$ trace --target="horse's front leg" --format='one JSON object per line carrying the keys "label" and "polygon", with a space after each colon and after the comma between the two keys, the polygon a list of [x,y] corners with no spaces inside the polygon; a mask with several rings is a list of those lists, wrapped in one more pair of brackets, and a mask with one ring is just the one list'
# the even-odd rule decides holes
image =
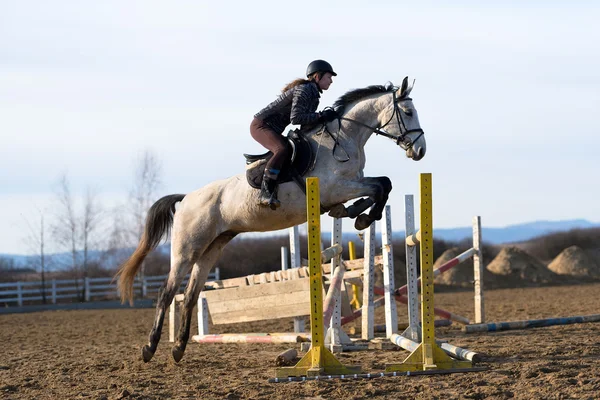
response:
{"label": "horse's front leg", "polygon": [[[386,177],[376,177],[372,178],[364,178],[359,181],[343,182],[338,186],[338,190],[347,193],[349,199],[362,197],[347,208],[342,204],[333,205],[330,210],[329,215],[335,218],[344,218],[342,217],[356,218],[355,228],[359,230],[366,229],[373,221],[382,219],[382,213],[389,196],[392,186],[390,179]],[[370,207],[372,207],[368,215],[362,213]]]}
{"label": "horse's front leg", "polygon": [[377,189],[374,195],[370,198],[374,200],[374,203],[370,210],[369,214],[361,214],[356,218],[355,227],[358,230],[362,230],[368,227],[376,220],[381,220],[383,211],[389,197],[389,194],[392,189],[392,184],[389,178],[385,177],[377,177],[373,178],[364,178],[371,181],[373,187],[377,186]]}

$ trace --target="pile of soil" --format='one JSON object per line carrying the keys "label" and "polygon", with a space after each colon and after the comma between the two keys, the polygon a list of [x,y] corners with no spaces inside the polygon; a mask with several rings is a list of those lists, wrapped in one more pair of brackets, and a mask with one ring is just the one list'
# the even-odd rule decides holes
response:
{"label": "pile of soil", "polygon": [[593,257],[577,246],[571,246],[564,250],[548,265],[548,269],[559,275],[565,275],[580,278],[600,278],[600,267]]}
{"label": "pile of soil", "polygon": [[[447,286],[471,288],[473,287],[474,275],[474,267],[472,259],[469,259],[447,271],[440,274],[434,280],[434,285],[443,285]],[[460,248],[454,247],[445,251],[435,262],[433,268],[436,269],[461,254]],[[487,283],[492,283],[494,279],[494,275],[484,269],[483,276],[484,285]]]}
{"label": "pile of soil", "polygon": [[551,271],[541,262],[523,250],[517,247],[511,246],[504,247],[491,263],[487,265],[487,270],[496,276],[496,285],[504,287],[520,287],[532,284],[548,284],[560,282],[561,278]]}

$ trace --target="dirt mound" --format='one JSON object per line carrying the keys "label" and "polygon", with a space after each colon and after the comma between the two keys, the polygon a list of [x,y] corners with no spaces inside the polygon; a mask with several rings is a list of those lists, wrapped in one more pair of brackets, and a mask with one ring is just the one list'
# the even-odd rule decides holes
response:
{"label": "dirt mound", "polygon": [[[434,284],[458,287],[473,287],[474,273],[474,268],[472,259],[469,259],[447,271],[440,274],[434,280]],[[434,270],[438,268],[447,262],[458,256],[461,252],[458,248],[454,247],[447,250],[436,260],[433,266]],[[484,269],[483,279],[484,284],[489,283],[494,279],[493,275]]]}
{"label": "dirt mound", "polygon": [[537,284],[558,282],[561,279],[553,272],[547,269],[544,264],[523,250],[513,246],[503,248],[490,264],[487,265],[487,270],[497,276],[496,283],[506,287],[514,287],[525,286],[532,283]]}
{"label": "dirt mound", "polygon": [[592,255],[587,253],[578,246],[571,246],[564,250],[549,264],[548,269],[559,275],[566,275],[581,278],[600,278],[600,267]]}

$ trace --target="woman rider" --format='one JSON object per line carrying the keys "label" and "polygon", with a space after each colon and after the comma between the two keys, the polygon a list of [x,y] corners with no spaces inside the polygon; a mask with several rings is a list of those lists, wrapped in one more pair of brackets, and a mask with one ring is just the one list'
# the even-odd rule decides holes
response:
{"label": "woman rider", "polygon": [[289,154],[287,140],[282,134],[285,128],[290,124],[305,126],[333,121],[338,115],[331,109],[326,109],[317,114],[317,110],[321,91],[327,90],[333,81],[332,77],[337,75],[330,64],[323,60],[314,60],[308,66],[306,72],[307,79],[297,79],[291,82],[284,87],[280,96],[274,101],[255,115],[250,127],[250,133],[255,140],[273,153],[266,165],[258,204],[275,209],[280,206],[280,202],[277,198],[277,182],[280,171]]}

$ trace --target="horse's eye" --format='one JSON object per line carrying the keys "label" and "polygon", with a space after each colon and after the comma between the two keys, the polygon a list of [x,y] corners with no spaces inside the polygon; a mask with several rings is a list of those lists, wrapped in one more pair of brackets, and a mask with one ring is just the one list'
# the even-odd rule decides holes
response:
{"label": "horse's eye", "polygon": [[406,110],[405,113],[406,115],[412,117],[413,113],[412,110]]}

